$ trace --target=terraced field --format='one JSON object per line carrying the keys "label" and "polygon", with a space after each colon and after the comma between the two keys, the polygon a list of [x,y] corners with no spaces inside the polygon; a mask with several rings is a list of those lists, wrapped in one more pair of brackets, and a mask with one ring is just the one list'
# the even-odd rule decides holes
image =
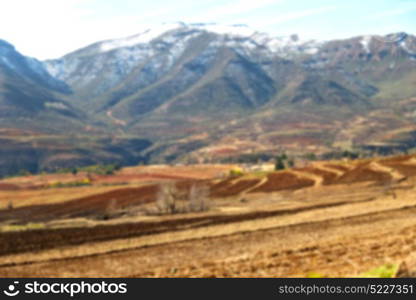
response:
{"label": "terraced field", "polygon": [[[386,263],[399,263],[416,250],[416,160],[412,155],[380,159],[352,161],[317,162],[305,167],[263,174],[246,174],[239,176],[221,178],[232,166],[210,170],[205,176],[200,167],[186,175],[186,167],[176,174],[169,166],[169,173],[161,167],[156,172],[163,175],[153,180],[110,186],[100,186],[105,178],[96,181],[90,188],[99,192],[77,197],[81,188],[74,188],[74,198],[42,203],[42,196],[19,207],[0,210],[0,224],[3,231],[0,235],[0,277],[33,276],[70,276],[175,277],[229,277],[238,276],[250,277],[307,276],[310,272],[324,276],[354,276]],[[149,214],[156,206],[160,183],[173,180],[179,192],[188,193],[196,183],[209,186],[211,207],[208,211],[165,215]],[[0,194],[17,195],[27,191],[15,182],[4,182],[5,188]],[[122,170],[120,176],[128,174],[134,179],[138,169]]]}

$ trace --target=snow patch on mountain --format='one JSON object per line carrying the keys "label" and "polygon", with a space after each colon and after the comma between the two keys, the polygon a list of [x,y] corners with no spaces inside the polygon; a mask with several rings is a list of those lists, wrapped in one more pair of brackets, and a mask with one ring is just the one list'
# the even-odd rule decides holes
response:
{"label": "snow patch on mountain", "polygon": [[160,36],[164,33],[178,28],[181,26],[178,24],[164,24],[164,25],[145,30],[140,33],[126,38],[116,39],[108,41],[102,42],[100,46],[102,51],[108,51],[119,48],[126,47],[135,46],[133,45],[148,43]]}
{"label": "snow patch on mountain", "polygon": [[193,24],[185,25],[190,28],[204,30],[210,32],[216,33],[216,34],[232,36],[237,37],[248,37],[252,36],[257,33],[257,31],[248,27],[249,26],[237,24],[239,25],[222,25],[214,23],[209,24],[203,23],[197,23]]}
{"label": "snow patch on mountain", "polygon": [[405,51],[409,54],[412,55],[416,55],[416,51],[412,51],[408,46],[408,44],[407,40],[403,40],[399,42],[399,46]]}
{"label": "snow patch on mountain", "polygon": [[365,36],[363,36],[360,41],[361,44],[366,53],[370,53],[370,45],[372,38],[371,36],[367,35]]}
{"label": "snow patch on mountain", "polygon": [[25,57],[27,65],[28,65],[30,69],[46,80],[50,80],[51,79],[48,73],[48,72],[45,68],[44,64],[36,59],[31,57]]}

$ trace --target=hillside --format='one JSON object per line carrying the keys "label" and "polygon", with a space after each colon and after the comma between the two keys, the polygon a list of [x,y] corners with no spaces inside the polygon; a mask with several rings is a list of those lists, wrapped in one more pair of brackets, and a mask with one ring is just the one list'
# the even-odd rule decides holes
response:
{"label": "hillside", "polygon": [[64,101],[60,98],[60,94],[68,94],[70,91],[65,83],[54,78],[44,69],[42,63],[35,59],[22,56],[13,46],[0,39],[0,126],[23,129],[40,130],[52,132],[60,132],[65,129],[68,131],[73,130],[78,130],[85,125],[85,116],[69,103]]}
{"label": "hillside", "polygon": [[[58,59],[44,63],[52,75],[64,81],[73,89],[76,103],[104,122],[115,124],[126,132],[151,139],[158,145],[152,153],[155,161],[189,159],[193,157],[215,160],[216,152],[211,153],[210,149],[221,149],[224,142],[235,151],[229,151],[231,156],[248,153],[237,144],[253,144],[249,151],[276,152],[277,148],[292,149],[307,143],[308,151],[327,152],[338,148],[340,139],[347,137],[346,144],[367,149],[384,143],[387,152],[413,148],[407,137],[401,134],[399,144],[380,136],[386,129],[393,134],[399,130],[412,131],[413,117],[401,118],[404,113],[410,115],[409,108],[395,104],[399,101],[411,101],[416,94],[413,88],[415,80],[416,37],[403,33],[387,36],[364,36],[343,40],[323,42],[303,40],[295,35],[285,38],[275,38],[242,25],[222,26],[211,24],[189,24],[179,23],[146,30],[139,34],[122,39],[99,42]],[[363,141],[358,129],[350,128],[362,120],[373,125],[374,131]],[[380,122],[379,118],[387,109],[390,114]]]}

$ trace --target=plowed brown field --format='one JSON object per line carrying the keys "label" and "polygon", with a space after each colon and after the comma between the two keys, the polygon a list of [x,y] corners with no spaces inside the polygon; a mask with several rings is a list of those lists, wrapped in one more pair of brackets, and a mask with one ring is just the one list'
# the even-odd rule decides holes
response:
{"label": "plowed brown field", "polygon": [[[212,207],[206,212],[166,215],[125,214],[138,208],[149,209],[155,205],[159,181],[147,182],[139,186],[115,186],[109,190],[67,200],[0,210],[0,224],[5,224],[0,235],[0,277],[52,277],[56,276],[69,277],[259,277],[307,276],[310,272],[324,276],[355,276],[386,263],[399,263],[416,249],[416,164],[411,156],[369,161],[345,162],[316,162],[307,167],[271,173],[261,176],[247,175],[222,179],[203,177],[200,168],[191,176],[170,174],[168,180],[174,179],[179,190],[188,191],[193,184],[207,184],[210,188]],[[106,221],[97,220],[97,216],[104,214],[110,209],[120,216]],[[44,224],[38,229],[31,229],[29,222]],[[391,175],[389,171],[403,174],[405,178]],[[134,178],[134,169],[130,169],[129,177]],[[160,176],[160,183],[168,179]],[[6,194],[22,192],[10,190]],[[74,225],[83,221],[85,226]],[[167,174],[159,167],[160,174]]]}

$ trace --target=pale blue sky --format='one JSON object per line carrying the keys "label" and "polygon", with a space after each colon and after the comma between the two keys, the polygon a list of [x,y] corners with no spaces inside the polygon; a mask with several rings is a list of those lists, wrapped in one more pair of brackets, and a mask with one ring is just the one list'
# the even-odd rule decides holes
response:
{"label": "pale blue sky", "polygon": [[99,40],[122,37],[137,33],[148,27],[166,22],[216,22],[222,24],[246,24],[255,29],[275,35],[288,35],[296,33],[302,37],[322,40],[348,37],[365,34],[383,34],[401,31],[416,34],[416,0],[351,0],[347,1],[333,0],[179,0],[172,1],[156,0],[138,1],[134,0],[2,0],[0,8],[0,39],[4,39],[14,44],[22,53],[42,59],[59,57],[69,52]]}

